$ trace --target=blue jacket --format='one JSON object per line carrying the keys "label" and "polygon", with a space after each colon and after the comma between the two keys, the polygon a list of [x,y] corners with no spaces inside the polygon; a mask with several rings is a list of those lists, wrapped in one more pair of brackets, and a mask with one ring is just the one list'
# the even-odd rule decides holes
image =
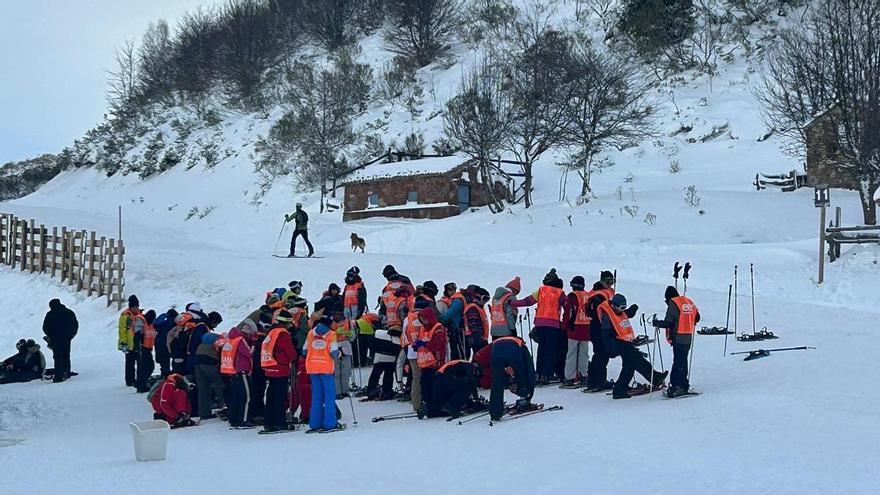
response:
{"label": "blue jacket", "polygon": [[527,347],[520,345],[513,341],[503,340],[492,344],[491,355],[491,361],[494,377],[497,368],[503,374],[503,369],[509,367],[513,369],[514,375],[514,379],[517,385],[517,395],[521,397],[531,398],[534,392],[536,381],[536,374],[533,359]]}
{"label": "blue jacket", "polygon": [[170,330],[175,327],[174,319],[169,317],[165,312],[157,317],[153,324],[153,326],[156,332],[156,338],[155,345],[158,356],[165,354],[168,354],[167,341],[167,337]]}
{"label": "blue jacket", "polygon": [[446,312],[441,316],[440,321],[450,330],[457,331],[461,329],[464,309],[464,301],[460,298],[455,298],[450,304]]}
{"label": "blue jacket", "polygon": [[200,323],[194,327],[190,336],[187,355],[185,362],[185,370],[186,374],[190,374],[194,372],[195,366],[195,357],[198,347],[202,342],[203,338],[210,330],[206,323]]}

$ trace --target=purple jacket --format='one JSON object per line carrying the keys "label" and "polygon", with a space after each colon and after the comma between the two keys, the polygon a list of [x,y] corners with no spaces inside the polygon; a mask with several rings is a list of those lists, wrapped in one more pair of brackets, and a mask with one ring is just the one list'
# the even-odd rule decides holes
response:
{"label": "purple jacket", "polygon": [[252,371],[253,363],[251,343],[251,339],[237,328],[235,328],[229,331],[228,336],[230,340],[234,338],[241,337],[243,338],[241,345],[237,346],[236,354],[233,361],[233,365],[237,373],[245,373],[250,375]]}

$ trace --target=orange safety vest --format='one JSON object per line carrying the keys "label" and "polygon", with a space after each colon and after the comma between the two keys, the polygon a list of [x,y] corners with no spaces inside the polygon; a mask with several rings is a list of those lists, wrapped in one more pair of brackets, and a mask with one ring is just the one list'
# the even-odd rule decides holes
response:
{"label": "orange safety vest", "polygon": [[578,307],[575,316],[574,325],[590,325],[592,320],[587,314],[586,310],[587,310],[588,301],[594,294],[594,292],[578,291],[572,291],[576,296],[578,303]]}
{"label": "orange safety vest", "polygon": [[336,333],[332,330],[320,337],[314,330],[311,330],[307,337],[306,346],[307,352],[305,365],[307,374],[333,374],[335,371],[334,361],[331,352],[332,345],[335,341],[336,337]]}
{"label": "orange safety vest", "polygon": [[400,317],[398,314],[398,307],[405,302],[408,298],[392,295],[384,298],[384,302],[386,310],[385,319],[388,327],[401,326],[402,322]]}
{"label": "orange safety vest", "polygon": [[[436,356],[426,346],[422,346],[417,351],[417,365],[422,369],[437,367],[437,362]],[[419,339],[425,342],[429,342],[438,328],[443,328],[441,323],[437,322],[429,331],[423,325],[419,335]]]}
{"label": "orange safety vest", "polygon": [[135,315],[130,313],[131,320],[132,322],[128,332],[132,333],[134,329],[134,320],[141,320],[143,324],[143,332],[141,346],[148,349],[152,349],[154,346],[155,340],[157,333],[153,326],[148,324],[142,312]]}
{"label": "orange safety vest", "polygon": [[606,288],[608,289],[601,289],[593,291],[592,290],[592,295],[600,294],[605,297],[606,300],[609,301],[614,297],[615,293],[614,289],[610,288]]}
{"label": "orange safety vest", "polygon": [[479,314],[483,324],[483,329],[482,336],[483,340],[488,340],[489,334],[489,327],[486,314],[485,309],[477,304],[473,303],[468,303],[465,307],[464,311],[465,317],[463,318],[464,322],[465,330],[465,335],[471,335],[472,333],[469,327],[468,322],[466,315],[468,311],[473,308],[476,308]]}
{"label": "orange safety vest", "polygon": [[695,329],[697,309],[693,301],[685,296],[679,296],[671,299],[671,301],[678,307],[679,311],[678,326],[677,324],[676,334],[693,334]]}
{"label": "orange safety vest", "polygon": [[192,321],[195,317],[191,314],[187,313],[180,313],[175,319],[175,326],[188,329],[193,327],[197,324]]}
{"label": "orange safety vest", "polygon": [[220,373],[226,375],[232,375],[236,373],[234,362],[238,347],[243,340],[243,337],[237,337],[230,340],[225,340],[220,355]]}
{"label": "orange safety vest", "polygon": [[606,314],[611,322],[616,334],[617,339],[632,343],[635,337],[632,326],[626,314],[622,312],[620,315],[617,315],[611,307],[608,301],[604,301],[598,308],[598,315]]}
{"label": "orange safety vest", "polygon": [[[336,334],[337,342],[341,342],[348,341],[349,337],[348,335],[351,330],[351,326],[348,320],[344,320],[343,322],[333,322],[330,326],[330,331]],[[343,332],[339,332],[340,327],[344,329]],[[347,331],[345,330],[347,327]]]}
{"label": "orange safety vest", "polygon": [[408,314],[406,318],[406,330],[402,335],[401,345],[405,347],[414,343],[417,339],[424,325],[421,322],[418,317],[418,312],[413,311]]}
{"label": "orange safety vest", "polygon": [[538,291],[537,303],[536,318],[552,319],[559,320],[560,305],[559,302],[560,297],[564,294],[563,290],[558,288],[542,285]]}
{"label": "orange safety vest", "polygon": [[274,355],[274,349],[276,344],[283,334],[289,336],[289,333],[283,327],[274,327],[268,334],[261,346],[260,362],[261,368],[271,368],[277,366],[278,363]]}
{"label": "orange safety vest", "polygon": [[444,373],[447,368],[454,365],[461,363],[469,363],[469,361],[460,359],[456,360],[453,360],[448,362],[441,367],[437,372],[441,374]]}
{"label": "orange safety vest", "polygon": [[[506,316],[504,307],[507,301],[512,295],[512,293],[506,293],[497,302],[490,305],[490,310],[491,326],[507,326],[508,322]],[[516,308],[513,309],[516,313]]]}
{"label": "orange safety vest", "polygon": [[354,306],[358,306],[358,293],[363,284],[362,282],[358,282],[354,284],[346,285],[344,291],[344,307]]}

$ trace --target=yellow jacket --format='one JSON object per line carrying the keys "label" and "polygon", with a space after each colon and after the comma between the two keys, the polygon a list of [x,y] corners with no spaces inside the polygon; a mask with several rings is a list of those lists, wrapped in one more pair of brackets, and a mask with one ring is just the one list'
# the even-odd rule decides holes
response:
{"label": "yellow jacket", "polygon": [[133,320],[130,308],[123,311],[120,316],[118,324],[118,331],[119,335],[118,340],[118,349],[127,352],[135,349],[134,341]]}

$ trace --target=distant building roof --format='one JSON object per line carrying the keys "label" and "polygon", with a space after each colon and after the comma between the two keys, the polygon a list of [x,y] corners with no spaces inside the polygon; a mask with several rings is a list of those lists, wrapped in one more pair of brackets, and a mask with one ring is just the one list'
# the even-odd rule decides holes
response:
{"label": "distant building roof", "polygon": [[453,155],[445,157],[436,157],[385,163],[372,164],[354,172],[344,179],[343,183],[352,183],[394,178],[444,174],[470,161],[470,157],[462,155]]}

